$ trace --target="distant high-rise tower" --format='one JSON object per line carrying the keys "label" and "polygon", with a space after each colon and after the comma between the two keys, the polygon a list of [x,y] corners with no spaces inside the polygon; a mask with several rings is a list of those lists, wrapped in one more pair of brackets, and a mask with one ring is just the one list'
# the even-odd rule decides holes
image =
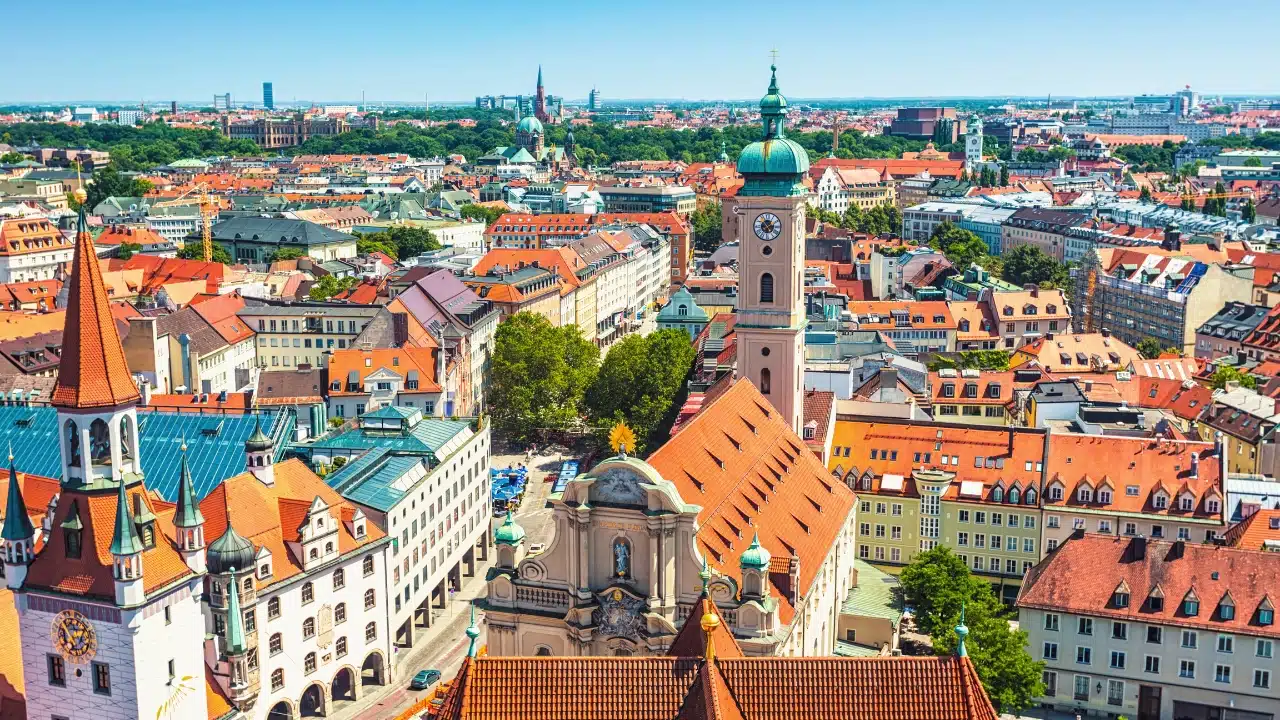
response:
{"label": "distant high-rise tower", "polygon": [[215,94],[213,97],[213,107],[215,111],[220,110],[231,110],[232,98],[231,93],[226,93],[222,95]]}
{"label": "distant high-rise tower", "polygon": [[588,109],[593,112],[600,110],[600,100],[601,98],[599,88],[593,87],[589,94],[588,103]]}
{"label": "distant high-rise tower", "polygon": [[263,82],[263,105],[265,109],[272,110],[274,109],[273,86],[271,82]]}
{"label": "distant high-rise tower", "polygon": [[549,121],[549,117],[546,107],[546,96],[543,82],[541,66],[539,66],[536,90],[534,113],[535,117],[540,121],[545,123]]}

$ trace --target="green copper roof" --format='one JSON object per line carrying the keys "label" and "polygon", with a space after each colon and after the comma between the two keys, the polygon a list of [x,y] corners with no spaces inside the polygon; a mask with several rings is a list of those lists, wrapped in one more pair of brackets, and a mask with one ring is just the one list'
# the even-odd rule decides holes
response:
{"label": "green copper roof", "polygon": [[470,612],[470,623],[465,632],[469,640],[468,657],[476,658],[477,652],[477,642],[480,632],[475,620],[475,606],[473,602]]}
{"label": "green copper roof", "polygon": [[542,122],[533,116],[526,116],[519,121],[516,128],[516,132],[536,133],[540,134],[544,132]]}
{"label": "green copper roof", "polygon": [[118,486],[118,503],[113,537],[109,552],[116,556],[128,556],[142,552],[143,548],[128,507],[128,498],[124,482],[120,482]]}
{"label": "green copper roof", "polygon": [[246,441],[245,446],[246,452],[259,452],[271,449],[273,445],[271,438],[264,433],[261,427],[260,421],[255,420],[255,429],[252,435]]}
{"label": "green copper roof", "polygon": [[494,533],[494,540],[495,544],[514,545],[522,541],[525,536],[525,532],[523,528],[515,523],[512,512],[508,510],[505,521]]}
{"label": "green copper roof", "polygon": [[742,555],[740,559],[740,567],[744,569],[766,569],[769,565],[771,558],[770,553],[759,543],[758,533],[753,536],[753,542]]}
{"label": "green copper roof", "polygon": [[195,493],[186,453],[186,445],[184,441],[181,447],[180,474],[176,512],[172,523],[177,527],[184,528],[190,528],[202,525],[204,521]]}
{"label": "green copper roof", "polygon": [[33,525],[30,521],[18,481],[15,468],[10,455],[10,472],[3,528],[0,535],[4,540],[14,541],[31,539],[34,534]]}
{"label": "green copper roof", "polygon": [[800,182],[809,169],[809,159],[806,151],[797,143],[785,138],[784,128],[787,103],[784,97],[778,91],[776,79],[776,67],[771,67],[773,73],[767,94],[762,98],[760,105],[763,134],[761,140],[746,146],[738,157],[737,171],[745,177],[745,184],[738,194],[748,196],[789,196],[806,194],[807,190]]}
{"label": "green copper roof", "polygon": [[211,573],[218,574],[253,568],[256,554],[253,544],[241,535],[232,526],[228,514],[228,523],[224,533],[209,546],[207,553],[208,568]]}
{"label": "green copper roof", "polygon": [[898,583],[897,578],[876,568],[862,559],[854,559],[854,567],[857,572],[857,585],[849,589],[842,604],[841,614],[863,617],[887,619],[896,626],[900,621],[903,613],[897,593]]}
{"label": "green copper roof", "polygon": [[242,617],[239,600],[238,580],[232,571],[229,587],[228,613],[225,629],[225,653],[229,655],[238,654],[244,652],[246,645]]}

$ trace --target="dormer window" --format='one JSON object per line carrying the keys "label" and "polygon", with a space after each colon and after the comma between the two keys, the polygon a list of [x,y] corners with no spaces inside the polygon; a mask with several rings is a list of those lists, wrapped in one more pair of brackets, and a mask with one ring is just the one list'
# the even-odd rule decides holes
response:
{"label": "dormer window", "polygon": [[1215,499],[1209,499],[1206,503],[1206,508],[1209,513],[1214,514],[1218,513],[1220,510],[1220,504],[1219,500]]}
{"label": "dormer window", "polygon": [[79,559],[82,555],[82,531],[79,529],[68,529],[64,531],[65,554],[68,559]]}
{"label": "dormer window", "polygon": [[1048,490],[1049,499],[1052,501],[1061,501],[1063,498],[1063,489],[1061,485],[1054,484]]}
{"label": "dormer window", "polygon": [[992,500],[995,502],[1003,502],[1004,498],[1004,489],[998,486],[993,489],[992,494]]}
{"label": "dormer window", "polygon": [[1028,488],[1024,496],[1024,503],[1028,505],[1034,505],[1036,502],[1036,491],[1032,488]]}
{"label": "dormer window", "polygon": [[1092,502],[1093,496],[1093,490],[1087,486],[1083,486],[1078,489],[1077,498],[1078,501],[1084,503],[1088,503]]}
{"label": "dormer window", "polygon": [[1158,492],[1153,498],[1153,506],[1158,509],[1166,509],[1168,502],[1168,496],[1162,492]]}
{"label": "dormer window", "polygon": [[1191,591],[1182,603],[1182,614],[1189,617],[1197,616],[1199,611],[1199,603],[1198,598]]}
{"label": "dormer window", "polygon": [[1179,497],[1179,508],[1181,511],[1188,512],[1192,510],[1194,503],[1193,497],[1188,494],[1184,494]]}
{"label": "dormer window", "polygon": [[1274,624],[1274,608],[1268,597],[1264,597],[1262,602],[1259,607],[1257,613],[1257,621],[1259,625],[1268,626]]}
{"label": "dormer window", "polygon": [[1126,608],[1129,606],[1130,598],[1130,594],[1126,591],[1122,592],[1119,588],[1112,596],[1112,603],[1115,608]]}
{"label": "dormer window", "polygon": [[1103,489],[1098,491],[1097,498],[1098,503],[1105,505],[1110,504],[1112,500],[1112,494],[1110,490]]}
{"label": "dormer window", "polygon": [[1008,497],[1008,502],[1012,504],[1018,504],[1020,501],[1020,492],[1018,488],[1014,487],[1009,490]]}

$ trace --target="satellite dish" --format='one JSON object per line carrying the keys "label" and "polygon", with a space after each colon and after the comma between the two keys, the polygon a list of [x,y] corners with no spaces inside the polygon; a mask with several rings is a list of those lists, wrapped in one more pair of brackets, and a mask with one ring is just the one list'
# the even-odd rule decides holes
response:
{"label": "satellite dish", "polygon": [[392,211],[389,216],[391,220],[397,220],[399,216],[399,213],[395,211]]}

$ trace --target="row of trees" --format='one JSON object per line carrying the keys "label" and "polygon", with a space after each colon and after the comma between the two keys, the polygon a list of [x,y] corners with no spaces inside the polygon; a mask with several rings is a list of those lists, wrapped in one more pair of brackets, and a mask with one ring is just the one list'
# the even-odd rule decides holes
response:
{"label": "row of trees", "polygon": [[963,229],[948,221],[936,226],[930,238],[930,247],[943,253],[956,268],[962,271],[974,262],[980,265],[992,275],[1019,286],[1035,285],[1042,288],[1068,290],[1071,285],[1069,267],[1050,256],[1037,246],[1025,245],[1016,247],[998,257],[991,256],[985,242],[973,232]]}
{"label": "row of trees", "polygon": [[1044,691],[1042,682],[1043,662],[1034,661],[1027,651],[1027,632],[1011,627],[1006,608],[994,594],[990,583],[971,574],[965,562],[947,547],[938,546],[917,556],[902,572],[900,578],[902,595],[906,606],[912,609],[918,631],[931,636],[934,652],[940,656],[955,653],[958,639],[955,629],[964,613],[964,623],[969,630],[966,650],[991,701],[1003,713],[1014,713],[1030,706]]}
{"label": "row of trees", "polygon": [[576,325],[554,326],[545,317],[524,311],[507,318],[497,329],[487,398],[495,428],[514,439],[526,440],[568,430],[591,429],[601,440],[616,422],[625,422],[637,436],[637,453],[658,443],[675,410],[696,353],[687,334],[679,330],[660,330],[644,337],[630,334],[612,346],[601,363],[598,347],[586,339]]}
{"label": "row of trees", "polygon": [[843,214],[814,207],[807,207],[806,212],[808,217],[815,218],[827,224],[834,225],[852,231],[871,235],[900,234],[902,225],[902,211],[891,203],[883,203],[868,210],[852,204]]}
{"label": "row of trees", "polygon": [[405,225],[396,225],[373,233],[354,233],[357,240],[357,252],[363,254],[382,252],[395,260],[405,259],[415,257],[424,253],[440,249],[442,246],[434,234],[424,228]]}
{"label": "row of trees", "polygon": [[186,158],[216,155],[249,155],[261,153],[261,149],[251,141],[228,139],[215,130],[176,128],[157,122],[135,127],[110,124],[88,124],[77,126],[55,123],[21,123],[0,128],[0,142],[17,146],[37,144],[47,147],[82,147],[111,151],[113,164],[121,171],[140,171]]}
{"label": "row of trees", "polygon": [[667,427],[694,359],[694,347],[683,331],[660,331],[642,337],[632,334],[615,343],[601,362],[599,348],[584,338],[576,325],[553,326],[545,316],[519,312],[499,325],[494,342],[493,371],[489,378],[489,401],[495,428],[515,439],[529,439],[567,430],[591,428],[601,439],[617,421],[623,421],[636,433],[637,453],[658,442],[663,428]]}

